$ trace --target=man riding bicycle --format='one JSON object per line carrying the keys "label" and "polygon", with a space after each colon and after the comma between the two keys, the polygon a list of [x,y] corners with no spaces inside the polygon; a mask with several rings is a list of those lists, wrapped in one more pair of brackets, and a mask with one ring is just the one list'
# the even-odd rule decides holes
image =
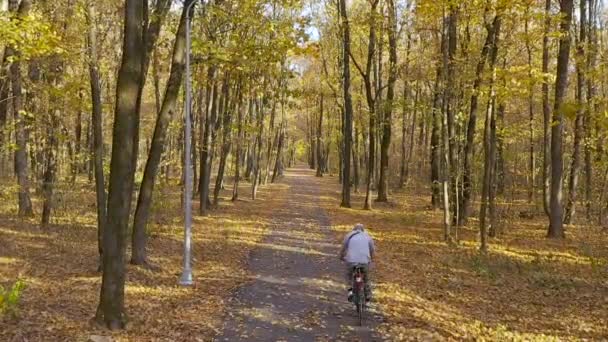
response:
{"label": "man riding bicycle", "polygon": [[369,270],[369,263],[373,260],[375,252],[374,242],[372,238],[365,230],[363,224],[357,223],[352,230],[345,236],[340,254],[340,260],[345,261],[346,265],[346,277],[349,288],[348,293],[348,300],[352,301],[353,296],[352,281],[354,267],[358,265],[362,266],[365,284],[365,295],[368,301],[371,297]]}

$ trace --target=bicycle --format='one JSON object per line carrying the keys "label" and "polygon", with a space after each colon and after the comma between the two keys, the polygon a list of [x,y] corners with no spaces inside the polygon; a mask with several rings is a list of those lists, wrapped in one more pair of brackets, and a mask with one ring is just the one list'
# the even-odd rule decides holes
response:
{"label": "bicycle", "polygon": [[362,326],[364,316],[364,312],[366,307],[366,299],[367,301],[365,290],[366,283],[365,282],[366,278],[364,270],[364,265],[355,265],[353,268],[353,287],[352,285],[353,293],[353,302],[355,305],[358,314],[359,326]]}

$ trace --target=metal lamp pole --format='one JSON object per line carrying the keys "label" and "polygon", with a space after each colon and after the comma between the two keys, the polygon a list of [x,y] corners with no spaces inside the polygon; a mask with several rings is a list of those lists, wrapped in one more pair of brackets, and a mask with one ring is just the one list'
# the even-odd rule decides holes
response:
{"label": "metal lamp pole", "polygon": [[197,1],[192,1],[188,6],[186,10],[186,45],[185,68],[185,122],[184,133],[185,147],[184,166],[185,170],[184,189],[184,244],[183,267],[183,271],[179,281],[180,285],[188,286],[193,285],[193,278],[191,261],[192,255],[192,174],[191,151],[191,82],[190,61],[191,39],[191,32],[190,10]]}

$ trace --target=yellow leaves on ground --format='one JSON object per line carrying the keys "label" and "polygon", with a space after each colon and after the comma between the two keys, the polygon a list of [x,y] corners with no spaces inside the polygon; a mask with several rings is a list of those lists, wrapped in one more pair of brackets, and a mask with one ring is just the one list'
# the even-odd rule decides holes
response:
{"label": "yellow leaves on ground", "polygon": [[365,224],[376,241],[378,256],[372,276],[375,281],[375,298],[387,321],[380,329],[391,340],[433,341],[444,340],[511,341],[529,341],[600,340],[608,337],[608,280],[608,236],[595,227],[568,226],[568,239],[564,241],[545,240],[545,217],[540,217],[536,220],[513,220],[503,223],[503,235],[499,238],[490,240],[490,250],[486,256],[478,254],[477,223],[473,220],[471,226],[459,229],[460,241],[458,246],[449,246],[442,241],[442,213],[427,210],[427,199],[409,193],[429,193],[423,188],[410,189],[405,193],[392,193],[392,204],[374,203],[374,211],[359,210],[363,205],[362,193],[353,195],[353,209],[339,208],[339,192],[334,179],[325,176],[325,192],[322,196],[323,204],[330,214],[337,241],[357,222]]}
{"label": "yellow leaves on ground", "polygon": [[[154,271],[128,265],[125,298],[129,324],[124,332],[112,334],[93,326],[89,323],[95,312],[99,296],[100,274],[96,272],[98,260],[94,192],[82,183],[83,191],[74,192],[76,196],[66,196],[64,207],[59,207],[52,226],[46,231],[40,230],[34,221],[9,220],[14,198],[2,198],[0,226],[0,284],[8,284],[21,277],[26,285],[18,310],[18,318],[0,321],[0,341],[85,341],[91,336],[111,336],[116,341],[209,341],[221,327],[227,299],[235,288],[250,279],[244,264],[250,253],[265,236],[273,209],[279,206],[287,187],[279,184],[260,188],[258,201],[240,200],[235,203],[230,202],[231,188],[222,193],[220,205],[209,217],[195,217],[193,229],[193,265],[196,284],[193,288],[184,288],[177,285],[182,265],[183,226],[179,186],[163,186],[155,196],[155,209],[151,216],[149,227],[148,254],[152,263],[161,269]],[[242,193],[247,195],[249,184],[243,184]]]}

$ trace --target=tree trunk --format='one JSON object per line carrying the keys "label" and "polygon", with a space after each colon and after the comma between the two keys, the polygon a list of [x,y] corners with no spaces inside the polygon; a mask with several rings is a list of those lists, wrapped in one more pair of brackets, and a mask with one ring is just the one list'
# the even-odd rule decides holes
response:
{"label": "tree trunk", "polygon": [[[359,181],[360,183],[359,174],[359,152],[359,132],[358,125],[354,125],[354,142],[352,151],[353,165],[353,178],[354,192],[358,194]],[[329,155],[329,148],[327,153]],[[325,159],[327,160],[328,156]],[[327,165],[326,166],[327,169]]]}
{"label": "tree trunk", "polygon": [[[16,148],[14,156],[15,160],[15,170],[19,187],[18,204],[18,212],[19,216],[33,216],[32,202],[30,198],[28,174],[27,149],[27,138],[22,91],[21,63],[18,58],[20,53],[11,46],[6,48],[6,55],[18,57],[10,64],[10,78],[12,90],[13,102],[13,110],[15,121],[15,130]],[[17,11],[17,17],[22,18],[28,15],[31,5],[31,1],[27,0],[22,0]],[[16,2],[11,1],[8,7],[16,8]]]}
{"label": "tree trunk", "polygon": [[[243,112],[244,108],[242,96],[243,91],[241,91],[241,98],[239,101],[238,115],[237,122],[238,128],[236,145],[235,168],[234,183],[233,190],[232,201],[236,201],[238,199],[239,193],[240,171],[242,155],[242,145],[245,138],[243,134]],[[251,114],[252,106],[252,101],[250,98],[249,103],[249,111]]]}
{"label": "tree trunk", "polygon": [[99,306],[97,311],[96,318],[99,323],[103,321],[110,330],[124,329],[126,322],[125,307],[124,302],[126,234],[128,230],[130,205],[132,198],[132,191],[134,180],[134,172],[135,150],[133,146],[137,128],[138,93],[143,77],[143,56],[142,51],[144,47],[143,30],[145,6],[141,1],[133,0],[127,0],[125,5],[123,53],[117,81],[113,144],[110,172],[107,218],[103,239],[103,272]]}
{"label": "tree trunk", "polygon": [[324,97],[321,93],[319,103],[319,116],[317,130],[316,135],[317,141],[316,139],[317,149],[317,168],[316,177],[323,177],[323,165],[322,142],[322,131],[324,108]]}
{"label": "tree trunk", "polygon": [[253,175],[252,184],[252,192],[251,196],[253,200],[257,200],[257,192],[261,176],[261,170],[260,163],[261,165],[262,143],[264,127],[264,108],[263,108],[265,101],[264,99],[257,101],[257,134],[255,141],[255,148],[253,152],[254,157],[252,171]]}
{"label": "tree trunk", "polygon": [[388,18],[389,28],[388,32],[389,48],[389,74],[388,78],[386,102],[383,107],[382,134],[380,157],[380,165],[379,186],[378,190],[377,201],[384,202],[388,202],[389,172],[389,149],[391,144],[392,126],[392,119],[395,85],[397,77],[397,15],[394,0],[388,0]]}
{"label": "tree trunk", "polygon": [[212,65],[208,71],[208,79],[212,86],[207,88],[207,104],[205,126],[201,148],[200,168],[199,191],[200,196],[199,211],[200,215],[207,215],[208,203],[209,183],[211,170],[212,156],[212,136],[215,134],[210,131],[215,130],[215,123],[217,119],[217,112],[218,90],[216,75],[216,68]]}
{"label": "tree trunk", "polygon": [[447,128],[448,140],[445,142],[448,149],[443,153],[447,153],[449,159],[446,165],[447,169],[445,175],[449,184],[449,196],[453,199],[449,201],[452,206],[443,210],[450,210],[454,218],[458,216],[457,208],[458,206],[455,200],[458,189],[458,183],[457,174],[452,168],[456,167],[457,161],[457,151],[458,151],[456,135],[456,117],[454,107],[458,107],[455,101],[456,87],[456,60],[457,40],[458,6],[451,4],[449,15],[447,18],[447,33],[448,37],[446,66],[447,70],[444,93],[446,103],[444,104]]}
{"label": "tree trunk", "polygon": [[[8,113],[8,105],[10,100],[9,95],[10,84],[10,80],[7,74],[8,59],[8,55],[5,50],[0,66],[0,144],[5,145],[5,133],[4,129],[7,121]],[[3,154],[2,158],[2,162],[0,166],[0,171],[4,174],[6,160],[5,160]]]}
{"label": "tree trunk", "polygon": [[[549,81],[546,76],[543,78],[542,91],[543,123],[543,142],[544,146],[543,153],[543,207],[546,214],[550,216],[550,185],[551,159],[551,112],[549,96]],[[551,17],[550,13],[551,9],[551,0],[546,0],[545,7],[545,16],[543,40],[542,67],[543,76],[544,75],[548,75],[549,71],[549,37],[551,26]]]}
{"label": "tree trunk", "polygon": [[563,132],[564,126],[563,121],[564,115],[562,107],[566,93],[568,82],[568,69],[570,49],[570,30],[573,7],[573,0],[560,0],[560,12],[563,17],[560,23],[560,29],[562,36],[560,37],[556,76],[555,99],[552,121],[551,152],[551,182],[550,205],[550,223],[547,236],[551,238],[565,238],[563,226],[563,205],[562,201],[563,193]]}
{"label": "tree trunk", "polygon": [[344,107],[344,119],[343,132],[342,136],[344,140],[343,163],[342,190],[342,196],[341,207],[351,207],[350,188],[350,169],[351,163],[350,161],[353,119],[353,115],[352,100],[350,90],[351,81],[350,70],[350,28],[346,8],[346,0],[339,0],[339,10],[341,17],[343,40],[343,85]]}
{"label": "tree trunk", "polygon": [[[591,128],[593,124],[593,117],[598,114],[596,97],[597,95],[596,79],[590,75],[587,79],[587,108],[584,125],[586,139],[585,144],[585,198],[586,216],[588,221],[592,220],[592,200],[593,193],[592,184],[593,176],[592,151]],[[597,66],[597,32],[596,28],[597,4],[596,0],[589,0],[589,13],[588,28],[589,40],[587,58],[587,71],[594,70]],[[601,140],[598,136],[599,145],[601,146]]]}
{"label": "tree trunk", "polygon": [[275,163],[272,176],[271,183],[274,183],[277,177],[278,176],[282,175],[283,164],[282,159],[284,141],[285,135],[284,130],[285,132],[285,123],[284,121],[281,125],[280,130],[278,141],[277,151]]}
{"label": "tree trunk", "polygon": [[[272,152],[277,138],[275,135],[275,125],[277,101],[276,98],[273,102],[270,119],[268,136],[266,140],[267,149],[266,156],[266,162],[264,171],[262,184],[266,184],[267,182],[270,169],[271,159]],[[315,131],[314,120],[311,120],[311,140],[315,141],[316,134],[313,132]],[[316,151],[316,146],[315,149],[315,155],[313,158],[314,162],[313,169],[315,169],[317,160]],[[281,82],[279,82],[279,87],[281,87]]]}
{"label": "tree trunk", "polygon": [[103,166],[103,129],[102,118],[101,85],[100,83],[97,44],[97,32],[96,21],[97,15],[94,1],[90,1],[87,6],[88,42],[89,65],[88,63],[90,81],[92,108],[92,116],[91,120],[92,132],[92,139],[93,167],[94,171],[97,209],[98,241],[99,263],[99,271],[102,271],[103,259],[103,235],[106,219],[106,193]]}
{"label": "tree trunk", "polygon": [[[139,150],[140,130],[139,131],[141,112],[141,105],[151,57],[158,39],[164,21],[171,6],[172,0],[157,0],[155,5],[154,12],[150,15],[147,1],[143,3],[144,9],[144,14],[143,23],[144,27],[143,34],[143,47],[141,52],[142,56],[142,76],[138,88],[136,116],[132,147],[134,151],[132,155],[134,159],[132,164],[134,174],[136,172],[138,163]],[[133,192],[134,182],[131,186],[130,192]]]}
{"label": "tree trunk", "polygon": [[[219,196],[223,181],[227,158],[230,153],[232,143],[231,141],[232,119],[232,114],[234,110],[233,104],[229,105],[227,103],[224,109],[222,127],[223,131],[222,140],[222,146],[219,165],[214,189],[213,200],[214,206],[217,206],[219,202]],[[234,102],[235,105],[241,102],[241,84],[239,84],[237,91],[237,102]],[[225,102],[229,102],[227,98]]]}
{"label": "tree trunk", "polygon": [[484,128],[484,171],[481,202],[479,218],[480,226],[480,238],[481,244],[480,249],[483,253],[487,251],[487,234],[486,219],[488,203],[491,209],[490,212],[491,219],[490,236],[494,238],[496,230],[494,226],[495,222],[495,212],[494,207],[495,197],[495,185],[493,181],[495,172],[496,152],[496,89],[495,85],[496,77],[496,62],[498,51],[498,46],[500,33],[501,19],[498,15],[495,26],[494,26],[489,66],[492,74],[490,82],[490,96],[486,113],[486,118]]}
{"label": "tree trunk", "polygon": [[[444,62],[438,63],[434,87],[433,91],[432,114],[431,152],[431,188],[432,192],[431,203],[433,209],[438,209],[442,207],[441,190],[441,164],[442,160],[441,153],[441,140],[442,118],[442,90],[444,78]],[[443,31],[441,37],[440,53],[442,54],[446,49],[447,40]]]}
{"label": "tree trunk", "polygon": [[586,75],[587,71],[585,68],[586,64],[585,57],[586,32],[587,26],[586,19],[587,13],[586,4],[586,0],[580,0],[579,21],[580,19],[579,29],[580,33],[577,50],[576,66],[577,72],[577,96],[578,108],[575,121],[574,135],[574,144],[570,170],[569,183],[569,190],[564,219],[564,224],[571,224],[576,211],[576,206],[578,191],[579,177],[582,166],[582,158],[581,154],[585,140],[585,123],[588,109],[586,102]]}
{"label": "tree trunk", "polygon": [[404,185],[408,183],[410,178],[410,170],[413,153],[414,149],[415,141],[415,133],[416,123],[418,119],[418,102],[420,90],[417,85],[416,92],[414,97],[413,110],[413,116],[411,120],[409,136],[409,143],[407,155],[407,158],[405,162],[404,173]]}
{"label": "tree trunk", "polygon": [[57,164],[57,151],[58,141],[57,137],[58,119],[58,114],[55,109],[51,109],[49,115],[49,124],[47,127],[47,134],[45,150],[45,161],[43,178],[42,189],[44,201],[43,202],[43,208],[41,220],[41,225],[43,228],[47,228],[50,222],[50,218],[53,204],[53,189],[56,176]]}
{"label": "tree trunk", "polygon": [[535,146],[536,140],[534,126],[535,117],[534,108],[534,98],[536,94],[534,93],[533,70],[532,57],[533,59],[531,44],[531,39],[529,35],[529,6],[526,10],[525,32],[526,36],[525,44],[526,46],[528,66],[528,76],[530,80],[528,99],[528,108],[529,118],[528,122],[529,136],[529,165],[528,197],[528,203],[534,203],[536,183],[536,169]]}
{"label": "tree trunk", "polygon": [[486,25],[487,35],[476,70],[476,77],[473,86],[473,92],[471,96],[471,102],[467,127],[466,140],[464,152],[463,183],[461,202],[459,206],[459,225],[465,225],[470,214],[470,203],[472,196],[472,159],[474,152],[474,142],[477,118],[479,90],[482,83],[486,60],[490,50],[495,31],[501,20],[498,15],[494,17],[492,24]]}
{"label": "tree trunk", "polygon": [[185,36],[186,24],[186,10],[192,0],[187,0],[184,6],[174,44],[171,69],[165,92],[164,98],[157,118],[148,156],[141,184],[133,224],[132,241],[132,254],[130,262],[135,265],[148,265],[146,249],[147,238],[146,233],[156,178],[158,171],[163,148],[166,142],[167,129],[175,111],[175,106],[178,99],[179,93],[182,83],[185,65],[185,60],[186,40]]}

